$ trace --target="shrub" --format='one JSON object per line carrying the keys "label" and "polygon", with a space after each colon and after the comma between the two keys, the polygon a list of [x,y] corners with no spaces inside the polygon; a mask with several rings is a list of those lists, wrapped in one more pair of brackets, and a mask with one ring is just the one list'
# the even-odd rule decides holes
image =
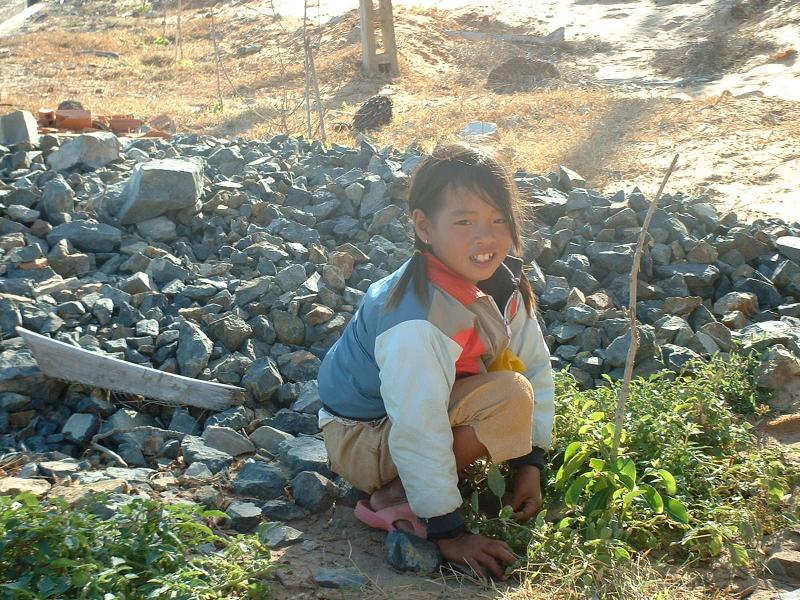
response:
{"label": "shrub", "polygon": [[135,499],[119,507],[110,518],[104,519],[93,512],[94,500],[79,507],[70,507],[62,500],[40,501],[30,494],[23,494],[13,498],[0,496],[0,599],[46,598],[136,599],[145,598],[204,599],[227,598],[263,598],[268,588],[268,578],[272,570],[268,551],[255,536],[228,537],[214,532],[208,525],[215,519],[228,516],[219,511],[208,511],[191,504],[163,504],[150,500]]}
{"label": "shrub", "polygon": [[618,383],[608,380],[608,386],[582,392],[568,373],[559,373],[556,380],[556,444],[542,478],[546,507],[531,524],[523,525],[513,522],[510,507],[503,507],[496,518],[482,515],[477,511],[486,485],[499,497],[505,489],[503,469],[492,465],[472,474],[476,490],[471,500],[471,530],[506,539],[519,554],[527,557],[527,570],[533,577],[555,575],[577,587],[614,593],[614,571],[648,556],[669,563],[696,563],[717,557],[727,551],[734,565],[750,563],[760,536],[791,520],[785,495],[798,477],[798,469],[787,462],[779,449],[758,448],[748,416],[767,412],[752,375],[758,357],[733,356],[691,365],[692,371],[677,375],[667,372],[632,382],[619,457],[614,461],[611,454]]}

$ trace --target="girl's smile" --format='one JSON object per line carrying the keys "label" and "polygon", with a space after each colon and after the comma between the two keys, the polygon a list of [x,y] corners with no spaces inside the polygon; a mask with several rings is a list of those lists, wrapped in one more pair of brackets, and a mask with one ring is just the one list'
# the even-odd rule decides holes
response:
{"label": "girl's smile", "polygon": [[512,245],[512,237],[508,221],[500,210],[475,191],[450,185],[444,190],[440,209],[430,217],[417,208],[412,214],[418,237],[430,247],[434,255],[468,281],[474,284],[490,277],[506,257]]}

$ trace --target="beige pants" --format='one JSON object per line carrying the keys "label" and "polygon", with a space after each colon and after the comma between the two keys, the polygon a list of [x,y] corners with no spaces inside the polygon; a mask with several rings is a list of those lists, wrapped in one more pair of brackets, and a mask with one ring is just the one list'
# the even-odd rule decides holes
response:
{"label": "beige pants", "polygon": [[[533,395],[530,383],[523,375],[512,371],[500,371],[460,379],[454,384],[449,401],[448,412],[451,426],[469,426],[473,428],[478,439],[487,449],[493,462],[498,462],[526,455],[531,451],[531,438],[533,403]],[[389,451],[388,440],[391,423],[389,418],[377,423],[357,423],[349,424],[333,421],[325,425],[322,430],[332,470],[342,476],[358,489],[370,493],[384,486],[399,476]]]}

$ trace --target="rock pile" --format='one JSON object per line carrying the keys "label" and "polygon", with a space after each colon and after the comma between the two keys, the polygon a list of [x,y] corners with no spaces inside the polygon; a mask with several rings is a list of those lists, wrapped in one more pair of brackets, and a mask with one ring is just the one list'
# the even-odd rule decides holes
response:
{"label": "rock pile", "polygon": [[[369,285],[399,267],[412,251],[403,207],[409,176],[420,157],[415,152],[379,151],[365,141],[356,149],[277,135],[270,140],[226,140],[194,135],[127,141],[99,132],[66,140],[52,135],[37,136],[24,117],[10,119],[13,142],[0,153],[0,452],[23,452],[30,459],[20,478],[124,479],[157,467],[172,467],[175,482],[193,487],[200,502],[219,503],[218,474],[241,465],[230,477],[230,489],[241,499],[229,509],[235,528],[249,529],[263,517],[285,521],[356,498],[349,486],[329,471],[315,416],[320,404],[315,378],[322,358],[342,332]],[[762,376],[768,386],[800,364],[800,226],[770,221],[744,225],[732,214],[720,216],[704,197],[666,196],[650,230],[651,242],[644,258],[636,310],[642,324],[637,374],[684,366],[688,358],[730,351],[738,343],[771,349]],[[604,372],[619,377],[627,349],[625,306],[634,245],[649,201],[639,192],[607,196],[587,189],[578,175],[565,169],[547,176],[516,174],[523,193],[542,207],[525,231],[525,257],[556,367],[567,367],[586,386],[596,385]],[[157,406],[45,379],[14,329],[19,326],[89,350],[172,373],[241,386],[247,391],[247,404],[216,414]],[[115,450],[130,468],[109,467],[110,457],[86,450],[94,435],[115,432],[101,441]]]}

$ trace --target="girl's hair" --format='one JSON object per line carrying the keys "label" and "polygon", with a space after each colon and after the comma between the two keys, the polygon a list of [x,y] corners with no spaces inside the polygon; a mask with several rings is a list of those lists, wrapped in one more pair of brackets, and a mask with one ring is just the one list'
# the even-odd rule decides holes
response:
{"label": "girl's hair", "polygon": [[[409,214],[419,208],[427,217],[432,218],[440,211],[444,200],[444,192],[449,188],[458,188],[478,194],[500,211],[508,222],[514,251],[521,255],[521,244],[519,220],[520,200],[518,189],[510,171],[489,149],[481,148],[462,142],[438,145],[430,155],[423,159],[414,172],[410,186],[408,204]],[[413,284],[415,295],[426,303],[428,298],[428,283],[426,263],[422,253],[429,248],[415,233],[414,242],[415,251],[405,271],[391,292],[387,305],[388,309],[397,306],[409,284]],[[535,309],[535,299],[529,282],[523,273],[519,285],[526,310],[530,315]]]}

